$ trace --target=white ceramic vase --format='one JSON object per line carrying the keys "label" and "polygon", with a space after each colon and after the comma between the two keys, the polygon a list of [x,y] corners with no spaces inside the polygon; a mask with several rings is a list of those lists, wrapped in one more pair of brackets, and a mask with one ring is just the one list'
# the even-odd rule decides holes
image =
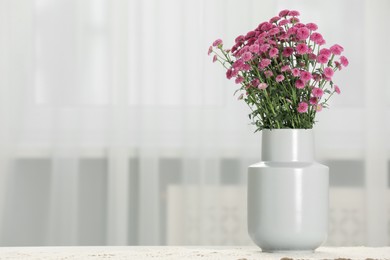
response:
{"label": "white ceramic vase", "polygon": [[264,252],[289,251],[312,251],[324,243],[327,237],[329,173],[328,167],[314,161],[314,138],[312,129],[276,129],[262,131],[262,161],[249,167],[248,172],[248,229],[250,237]]}

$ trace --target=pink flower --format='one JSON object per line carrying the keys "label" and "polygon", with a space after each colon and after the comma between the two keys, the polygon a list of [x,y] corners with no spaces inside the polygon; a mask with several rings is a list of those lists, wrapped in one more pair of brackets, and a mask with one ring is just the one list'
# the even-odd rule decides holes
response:
{"label": "pink flower", "polygon": [[317,56],[313,53],[309,53],[308,56],[309,59],[312,60],[316,60]]}
{"label": "pink flower", "polygon": [[322,97],[324,93],[322,89],[320,88],[313,88],[312,93],[313,97],[320,98]]}
{"label": "pink flower", "polygon": [[235,83],[238,84],[242,83],[244,80],[244,78],[240,76],[239,76],[235,79]]}
{"label": "pink flower", "polygon": [[301,14],[299,12],[295,10],[292,10],[288,12],[288,15],[291,16],[298,16]]}
{"label": "pink flower", "polygon": [[268,44],[262,44],[260,47],[260,51],[263,52],[265,52],[269,49],[270,45]]}
{"label": "pink flower", "polygon": [[223,43],[221,39],[218,39],[214,41],[212,45],[215,47],[217,46],[221,46]]}
{"label": "pink flower", "polygon": [[245,52],[242,56],[243,61],[248,61],[252,59],[252,53],[250,52]]}
{"label": "pink flower", "polygon": [[259,51],[259,45],[258,44],[254,44],[249,47],[249,51],[251,51],[253,53],[258,53]]}
{"label": "pink flower", "polygon": [[283,10],[279,12],[279,17],[284,17],[288,15],[289,14],[289,10]]}
{"label": "pink flower", "polygon": [[270,65],[271,61],[272,60],[267,59],[263,59],[260,63],[260,67],[263,69],[269,65]]}
{"label": "pink flower", "polygon": [[316,82],[320,81],[322,77],[321,76],[320,74],[315,74],[317,73],[313,74],[313,78]]}
{"label": "pink flower", "polygon": [[300,113],[306,113],[308,109],[308,104],[305,102],[300,102],[298,105],[297,111]]}
{"label": "pink flower", "polygon": [[321,112],[323,107],[322,106],[321,104],[317,104],[315,107],[315,108],[317,112]]}
{"label": "pink flower", "polygon": [[235,39],[235,41],[238,45],[239,44],[243,42],[244,42],[245,38],[245,36],[241,35],[239,36]]}
{"label": "pink flower", "polygon": [[334,85],[334,89],[337,94],[340,94],[341,93],[339,87],[336,85]]}
{"label": "pink flower", "polygon": [[322,35],[318,33],[314,32],[316,33],[312,33],[310,37],[310,40],[314,41],[317,45],[319,41],[323,39]]}
{"label": "pink flower", "polygon": [[217,60],[217,55],[214,55],[213,58],[213,62],[216,62]]}
{"label": "pink flower", "polygon": [[280,26],[283,26],[289,23],[289,21],[285,19],[283,21],[282,19],[279,23]]}
{"label": "pink flower", "polygon": [[324,69],[324,73],[326,77],[331,78],[334,74],[334,72],[332,68],[328,67]]}
{"label": "pink flower", "polygon": [[213,49],[213,47],[211,45],[208,50],[208,55],[210,55],[212,53]]}
{"label": "pink flower", "polygon": [[227,80],[228,78],[230,80],[232,77],[232,69],[228,69],[226,73]]}
{"label": "pink flower", "polygon": [[290,70],[290,66],[288,65],[283,66],[281,68],[281,72],[289,71]]}
{"label": "pink flower", "polygon": [[306,82],[312,79],[312,74],[310,72],[306,71],[301,71],[300,74],[300,79],[304,82]]}
{"label": "pink flower", "polygon": [[294,67],[291,71],[294,77],[295,75],[295,77],[299,76],[300,72],[299,69],[295,68]]}
{"label": "pink flower", "polygon": [[241,70],[241,69],[244,64],[243,60],[241,59],[239,59],[235,61],[232,66],[234,69]]}
{"label": "pink flower", "polygon": [[301,43],[297,45],[296,48],[297,53],[303,55],[301,54],[306,54],[308,51],[309,50],[307,45],[305,43]]}
{"label": "pink flower", "polygon": [[279,33],[279,28],[275,27],[276,28],[271,28],[273,29],[269,30],[268,34],[269,36],[273,36]]}
{"label": "pink flower", "polygon": [[272,48],[269,52],[270,57],[273,58],[277,56],[279,52],[277,48]]}
{"label": "pink flower", "polygon": [[340,56],[340,60],[341,64],[345,67],[347,67],[349,63],[348,59],[344,56]]}
{"label": "pink flower", "polygon": [[317,41],[318,46],[319,45],[323,45],[327,43],[326,42],[323,38]]}
{"label": "pink flower", "polygon": [[271,29],[272,28],[272,24],[267,22],[266,22],[264,23],[263,23],[260,29],[263,31],[267,31]]}
{"label": "pink flower", "polygon": [[335,64],[338,70],[341,70],[342,68],[341,63],[337,61],[335,61]]}
{"label": "pink flower", "polygon": [[318,101],[318,98],[316,97],[311,97],[309,102],[310,102],[311,105],[316,105]]}
{"label": "pink flower", "polygon": [[310,34],[309,28],[308,30],[306,27],[302,27],[298,29],[297,32],[297,36],[298,40],[304,40],[308,38]]}
{"label": "pink flower", "polygon": [[293,55],[294,49],[290,47],[286,47],[283,51],[283,53],[282,53],[284,57],[289,57],[292,53]]}
{"label": "pink flower", "polygon": [[248,64],[243,64],[242,69],[244,71],[249,71],[251,68],[252,67]]}
{"label": "pink flower", "polygon": [[279,19],[280,21],[280,17],[276,16],[272,18],[271,18],[269,22],[272,23],[274,23],[278,21]]}
{"label": "pink flower", "polygon": [[334,45],[330,47],[330,51],[335,55],[340,55],[342,51],[344,51],[343,47],[337,44]]}
{"label": "pink flower", "polygon": [[305,87],[305,83],[300,79],[298,79],[297,81],[296,79],[295,85],[297,89],[303,89]]}
{"label": "pink flower", "polygon": [[322,55],[318,55],[317,58],[317,62],[322,63],[320,64],[324,64],[328,62],[328,57],[326,55],[320,54]]}
{"label": "pink flower", "polygon": [[318,26],[316,24],[312,23],[308,23],[307,25],[306,23],[306,26],[309,30],[314,31],[318,29]]}
{"label": "pink flower", "polygon": [[232,77],[236,77],[238,75],[239,71],[240,70],[234,69],[231,74]]}
{"label": "pink flower", "polygon": [[268,87],[267,83],[260,83],[258,86],[259,89],[263,89],[262,90],[267,88]]}
{"label": "pink flower", "polygon": [[292,24],[300,22],[299,18],[295,17],[293,17],[289,19],[290,23],[292,23]]}
{"label": "pink flower", "polygon": [[257,87],[258,86],[260,82],[259,79],[255,79],[251,81],[251,85],[254,87]]}
{"label": "pink flower", "polygon": [[275,78],[277,82],[280,82],[284,80],[284,76],[280,74],[281,75],[276,76],[276,78]]}
{"label": "pink flower", "polygon": [[273,76],[273,75],[272,71],[268,70],[264,72],[266,78],[268,78],[272,76]]}
{"label": "pink flower", "polygon": [[257,34],[256,33],[255,31],[250,31],[246,34],[245,39],[248,39],[253,37]]}
{"label": "pink flower", "polygon": [[319,53],[321,55],[325,55],[328,59],[330,57],[332,53],[329,49],[324,48],[322,49],[321,49]]}

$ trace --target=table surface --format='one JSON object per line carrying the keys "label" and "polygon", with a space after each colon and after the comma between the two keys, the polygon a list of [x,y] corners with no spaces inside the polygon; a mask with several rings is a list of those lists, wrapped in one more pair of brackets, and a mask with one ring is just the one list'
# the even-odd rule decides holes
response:
{"label": "table surface", "polygon": [[390,260],[390,247],[321,247],[313,253],[309,252],[291,252],[267,253],[262,253],[260,249],[256,247],[214,247],[180,246],[127,246],[125,247],[6,247],[0,248],[0,259],[79,259],[132,259],[136,260],[153,259],[163,260],[190,259],[214,260],[218,259],[229,260],[243,260],[266,259],[288,260],[295,259],[303,260],[306,259],[336,259],[340,260],[355,259],[373,259]]}

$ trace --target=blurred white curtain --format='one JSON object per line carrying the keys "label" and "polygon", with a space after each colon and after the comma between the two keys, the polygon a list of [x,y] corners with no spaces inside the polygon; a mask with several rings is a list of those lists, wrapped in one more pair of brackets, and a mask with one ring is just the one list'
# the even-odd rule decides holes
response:
{"label": "blurred white curtain", "polygon": [[[214,64],[206,54],[209,44],[217,38],[223,38],[229,46],[236,36],[255,28],[257,24],[286,8],[299,9],[304,21],[317,22],[327,42],[343,44],[351,65],[337,77],[343,94],[335,97],[330,110],[322,112],[316,129],[318,158],[322,160],[364,160],[365,186],[363,191],[364,225],[364,243],[368,245],[387,245],[389,225],[388,185],[389,81],[385,76],[388,68],[389,53],[384,51],[389,40],[385,11],[390,9],[390,1],[323,1],[290,1],[222,0],[204,1],[186,0],[54,0],[0,0],[0,172],[1,176],[0,225],[0,245],[73,245],[97,243],[110,245],[209,244],[249,244],[245,231],[246,167],[260,158],[260,136],[248,125],[247,108],[233,96],[235,85],[225,79],[223,69]],[[21,174],[20,159],[48,160],[48,173],[40,185],[47,188],[30,191],[35,175]],[[101,230],[99,242],[85,240],[86,233]],[[88,175],[84,171],[86,160],[99,161]],[[28,197],[40,198],[34,204],[28,203]],[[86,192],[89,186],[95,188],[95,193]],[[27,173],[31,169],[27,165],[23,171]]]}

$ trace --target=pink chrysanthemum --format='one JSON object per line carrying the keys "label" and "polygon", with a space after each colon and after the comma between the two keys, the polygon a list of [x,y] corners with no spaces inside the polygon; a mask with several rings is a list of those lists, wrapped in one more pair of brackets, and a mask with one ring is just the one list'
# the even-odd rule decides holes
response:
{"label": "pink chrysanthemum", "polygon": [[317,104],[315,107],[315,109],[317,112],[321,112],[323,107],[322,106],[321,104]]}
{"label": "pink chrysanthemum", "polygon": [[300,79],[305,82],[306,82],[312,79],[312,74],[310,72],[306,71],[301,71],[300,74]]}
{"label": "pink chrysanthemum", "polygon": [[268,31],[268,34],[269,36],[273,36],[279,33],[279,28],[275,27],[276,28],[272,28],[272,29]]}
{"label": "pink chrysanthemum", "polygon": [[316,97],[311,97],[309,101],[311,105],[316,105],[318,102],[318,98]]}
{"label": "pink chrysanthemum", "polygon": [[269,20],[270,23],[274,23],[278,21],[279,19],[280,21],[280,17],[278,16],[276,16],[272,18]]}
{"label": "pink chrysanthemum", "polygon": [[309,30],[314,31],[318,29],[318,26],[316,24],[312,23],[308,23],[307,25],[306,23],[306,26]]}
{"label": "pink chrysanthemum", "polygon": [[258,53],[259,51],[259,45],[258,44],[254,44],[249,47],[249,51],[253,53]]}
{"label": "pink chrysanthemum", "polygon": [[348,59],[344,56],[340,56],[340,63],[345,67],[347,67],[349,63]]}
{"label": "pink chrysanthemum", "polygon": [[289,20],[291,24],[292,22],[292,24],[300,22],[299,18],[295,17],[291,17]]}
{"label": "pink chrysanthemum", "polygon": [[298,79],[297,81],[296,79],[295,86],[297,89],[303,89],[305,87],[305,83],[300,79]]}
{"label": "pink chrysanthemum", "polygon": [[276,78],[275,78],[277,82],[280,82],[284,80],[284,76],[280,74],[281,75],[276,76]]}
{"label": "pink chrysanthemum", "polygon": [[244,65],[244,63],[242,59],[239,59],[235,61],[232,66],[234,69],[241,70],[243,65]]}
{"label": "pink chrysanthemum", "polygon": [[253,57],[251,52],[245,52],[242,56],[243,61],[248,61],[252,59],[252,57]]}
{"label": "pink chrysanthemum", "polygon": [[267,22],[263,23],[263,25],[261,26],[261,30],[264,31],[268,31],[272,28],[272,24]]}
{"label": "pink chrysanthemum", "polygon": [[271,60],[269,59],[263,59],[260,63],[260,68],[263,69],[269,65],[271,64]]}
{"label": "pink chrysanthemum", "polygon": [[272,48],[269,52],[269,56],[272,58],[276,57],[277,56],[279,52],[277,48]]}
{"label": "pink chrysanthemum", "polygon": [[298,105],[297,111],[300,113],[306,113],[308,109],[308,104],[305,102],[300,102]]}
{"label": "pink chrysanthemum", "polygon": [[230,80],[232,77],[232,69],[228,69],[226,73],[227,80],[228,78]]}
{"label": "pink chrysanthemum", "polygon": [[306,27],[302,27],[298,29],[297,32],[297,36],[298,40],[304,40],[308,38],[310,34],[309,28],[308,30]]}
{"label": "pink chrysanthemum", "polygon": [[268,87],[267,83],[260,83],[258,86],[259,89],[263,89],[262,90],[267,88]]}
{"label": "pink chrysanthemum", "polygon": [[216,62],[217,60],[217,55],[214,55],[213,58],[213,62]]}
{"label": "pink chrysanthemum", "polygon": [[215,46],[213,47],[219,46],[223,44],[223,41],[220,39],[218,39],[214,41],[212,45]]}
{"label": "pink chrysanthemum", "polygon": [[329,49],[325,48],[324,48],[320,50],[319,55],[325,55],[328,59],[330,57],[332,53]]}
{"label": "pink chrysanthemum", "polygon": [[251,81],[251,86],[254,87],[258,87],[258,86],[260,83],[259,79],[255,79]]}
{"label": "pink chrysanthemum", "polygon": [[328,67],[324,69],[324,73],[326,77],[331,78],[334,74],[334,72],[332,68]]}
{"label": "pink chrysanthemum", "polygon": [[323,64],[327,63],[328,61],[328,57],[326,55],[320,54],[322,55],[318,55],[317,58],[317,62]]}
{"label": "pink chrysanthemum", "polygon": [[284,19],[279,22],[279,26],[283,26],[289,23],[289,21],[285,19]]}
{"label": "pink chrysanthemum", "polygon": [[289,10],[283,10],[279,12],[279,17],[284,17],[288,15],[289,14]]}
{"label": "pink chrysanthemum", "polygon": [[238,84],[242,83],[244,80],[244,78],[240,76],[239,76],[235,79],[235,83]]}
{"label": "pink chrysanthemum", "polygon": [[300,15],[299,11],[293,10],[292,10],[288,12],[288,15],[291,16],[299,16]]}
{"label": "pink chrysanthemum", "polygon": [[265,52],[269,49],[270,45],[268,44],[262,44],[260,47],[260,51],[263,52]]}
{"label": "pink chrysanthemum", "polygon": [[251,67],[249,64],[245,64],[242,66],[242,70],[244,71],[248,71],[252,68]]}
{"label": "pink chrysanthemum", "polygon": [[208,55],[210,55],[212,53],[213,49],[213,47],[211,45],[208,50]]}
{"label": "pink chrysanthemum", "polygon": [[316,88],[316,87],[312,89],[312,93],[313,97],[320,98],[322,97],[324,93],[322,89],[320,88]]}
{"label": "pink chrysanthemum", "polygon": [[269,70],[268,70],[264,72],[265,77],[268,78],[272,77],[273,76],[273,72]]}
{"label": "pink chrysanthemum", "polygon": [[236,36],[235,43],[239,43],[237,44],[244,42],[245,40],[245,36],[241,35],[240,34],[237,38]]}
{"label": "pink chrysanthemum", "polygon": [[344,51],[343,47],[337,44],[334,44],[334,45],[330,47],[330,51],[335,55],[340,55],[342,51]]}
{"label": "pink chrysanthemum", "polygon": [[334,85],[334,89],[337,94],[340,94],[341,92],[338,86],[336,85]]}
{"label": "pink chrysanthemum", "polygon": [[290,47],[286,47],[283,51],[283,53],[282,53],[284,57],[289,57],[292,53],[293,55],[294,49]]}
{"label": "pink chrysanthemum", "polygon": [[302,55],[308,53],[309,49],[307,45],[305,43],[301,43],[297,45],[296,48],[297,53]]}
{"label": "pink chrysanthemum", "polygon": [[281,67],[281,72],[289,71],[290,70],[290,66],[289,65],[285,65]]}
{"label": "pink chrysanthemum", "polygon": [[295,77],[299,76],[300,72],[299,69],[295,68],[294,67],[291,71],[294,77],[295,75]]}
{"label": "pink chrysanthemum", "polygon": [[310,40],[314,41],[317,45],[319,41],[323,39],[322,35],[319,33],[315,33],[317,32],[313,33],[312,33],[310,37]]}

